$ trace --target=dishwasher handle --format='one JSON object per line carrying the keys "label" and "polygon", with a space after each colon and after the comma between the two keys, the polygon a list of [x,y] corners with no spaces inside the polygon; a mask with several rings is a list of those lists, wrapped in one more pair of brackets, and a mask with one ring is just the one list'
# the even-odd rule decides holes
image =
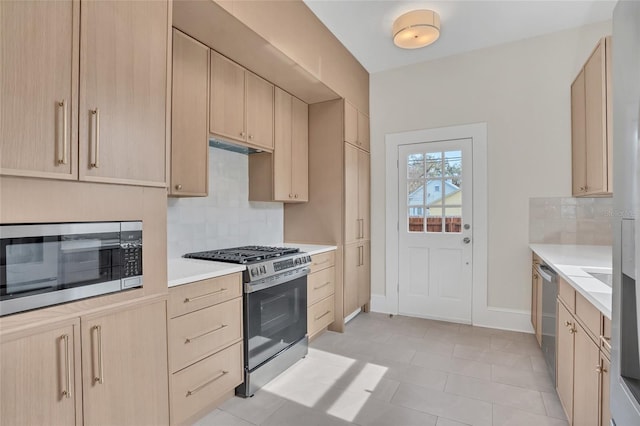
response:
{"label": "dishwasher handle", "polygon": [[548,282],[552,282],[555,281],[555,278],[557,274],[551,269],[545,265],[540,264],[535,266],[537,271],[544,280]]}

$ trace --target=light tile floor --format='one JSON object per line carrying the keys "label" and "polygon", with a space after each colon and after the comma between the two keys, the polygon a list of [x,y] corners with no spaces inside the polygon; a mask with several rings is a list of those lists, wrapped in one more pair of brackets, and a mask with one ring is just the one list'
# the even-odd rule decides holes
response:
{"label": "light tile floor", "polygon": [[198,426],[335,426],[353,424],[364,426],[452,426],[468,425],[489,426],[523,426],[568,425],[539,348],[533,335],[406,317],[371,313],[361,314],[349,323],[344,334],[326,332],[311,343],[308,355],[249,399],[232,398],[198,422]]}

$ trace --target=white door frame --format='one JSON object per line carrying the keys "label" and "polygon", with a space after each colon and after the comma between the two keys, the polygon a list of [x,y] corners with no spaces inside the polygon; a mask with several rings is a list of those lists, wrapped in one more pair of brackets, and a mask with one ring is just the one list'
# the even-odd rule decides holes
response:
{"label": "white door frame", "polygon": [[399,247],[399,217],[398,146],[408,144],[468,138],[472,138],[473,180],[473,254],[472,275],[473,279],[471,324],[485,323],[487,308],[488,237],[487,232],[487,171],[487,123],[477,123],[466,125],[418,130],[385,135],[386,155],[386,294],[384,306],[380,306],[376,309],[398,315]]}

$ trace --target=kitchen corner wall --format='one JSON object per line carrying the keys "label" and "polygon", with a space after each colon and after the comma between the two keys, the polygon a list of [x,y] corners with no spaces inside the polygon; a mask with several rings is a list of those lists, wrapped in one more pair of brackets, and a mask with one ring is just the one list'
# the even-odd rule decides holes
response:
{"label": "kitchen corner wall", "polygon": [[611,245],[613,236],[611,223],[613,208],[613,198],[586,198],[554,197],[552,198],[531,198],[529,205],[530,209],[529,216],[529,239],[531,243],[594,245]]}
{"label": "kitchen corner wall", "polygon": [[283,203],[248,202],[248,155],[241,154],[209,147],[209,195],[205,197],[183,198],[168,198],[167,237],[168,242],[167,253],[169,258],[179,257],[189,252],[256,244],[275,244],[283,241]]}

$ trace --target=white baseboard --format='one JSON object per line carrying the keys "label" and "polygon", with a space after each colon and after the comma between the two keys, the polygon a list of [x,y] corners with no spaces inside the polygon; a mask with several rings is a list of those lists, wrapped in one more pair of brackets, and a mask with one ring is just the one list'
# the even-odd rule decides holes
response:
{"label": "white baseboard", "polygon": [[[517,332],[533,333],[533,329],[530,320],[531,316],[529,311],[490,307],[486,307],[482,312],[474,312],[472,321],[474,326],[478,326]],[[375,312],[398,315],[397,306],[391,306],[388,299],[385,295],[371,294],[371,311]]]}

